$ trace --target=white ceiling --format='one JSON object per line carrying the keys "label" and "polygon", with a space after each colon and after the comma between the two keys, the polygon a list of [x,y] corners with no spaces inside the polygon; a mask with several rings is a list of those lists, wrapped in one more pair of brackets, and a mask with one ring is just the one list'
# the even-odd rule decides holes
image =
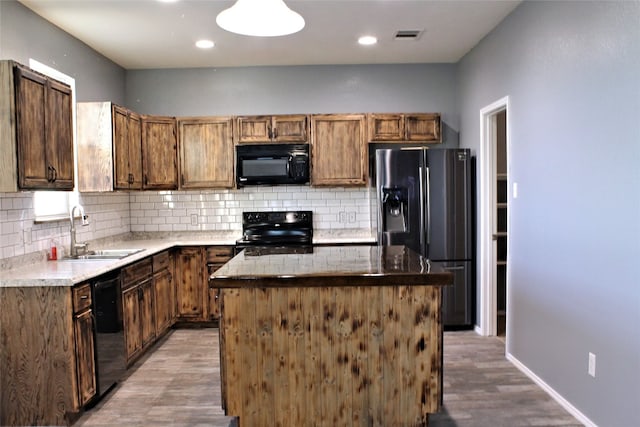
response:
{"label": "white ceiling", "polygon": [[[455,63],[470,50],[518,5],[520,1],[451,0],[445,1],[417,0],[286,0],[287,5],[305,18],[306,26],[301,32],[285,37],[258,38],[236,35],[221,29],[215,23],[216,14],[235,3],[230,0],[180,0],[174,3],[165,3],[154,0],[19,0],[28,8],[82,41],[126,69],[217,67],[275,65],[418,63]],[[393,40],[398,30],[424,30],[419,40]],[[358,45],[357,38],[365,34],[375,35],[379,40],[378,45],[365,47]],[[195,41],[204,38],[212,40],[217,44],[213,49],[201,50],[194,47]]]}

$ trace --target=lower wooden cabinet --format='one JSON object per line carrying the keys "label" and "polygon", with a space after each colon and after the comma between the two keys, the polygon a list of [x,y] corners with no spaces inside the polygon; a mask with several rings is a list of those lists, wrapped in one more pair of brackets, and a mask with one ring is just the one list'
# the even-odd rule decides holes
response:
{"label": "lower wooden cabinet", "polygon": [[69,425],[78,417],[83,405],[94,397],[96,390],[93,326],[90,285],[84,284],[73,287],[61,286],[29,286],[0,288],[0,300],[2,304],[0,311],[0,323],[2,330],[0,337],[0,425]]}
{"label": "lower wooden cabinet", "polygon": [[76,359],[76,366],[77,388],[79,403],[81,407],[87,404],[97,393],[96,363],[95,350],[95,337],[94,333],[95,327],[93,310],[92,309],[92,298],[91,285],[88,283],[72,287],[72,301],[74,313],[73,318],[73,324]]}
{"label": "lower wooden cabinet", "polygon": [[122,274],[122,291],[123,317],[125,336],[126,360],[129,365],[142,354],[143,350],[152,343],[156,335],[155,316],[155,298],[153,285],[152,266],[152,258],[148,258],[123,269]]}
{"label": "lower wooden cabinet", "polygon": [[208,302],[207,283],[205,279],[206,272],[204,259],[205,247],[183,247],[177,251],[175,260],[176,282],[176,317],[178,321],[194,321],[199,322],[208,320]]}
{"label": "lower wooden cabinet", "polygon": [[74,315],[74,329],[76,353],[76,365],[77,379],[78,397],[80,405],[83,406],[89,402],[96,394],[97,390],[95,356],[94,323],[92,309],[89,309],[81,313]]}
{"label": "lower wooden cabinet", "polygon": [[153,255],[153,285],[155,296],[156,337],[160,337],[172,326],[175,321],[175,291],[173,277],[173,258],[168,250],[157,255]]}
{"label": "lower wooden cabinet", "polygon": [[[234,256],[234,246],[213,246],[206,249],[207,269],[207,276],[206,280],[208,284],[208,277],[214,272],[220,268]],[[219,299],[220,289],[209,285],[208,291],[209,297],[209,319],[216,321],[220,319],[220,312]]]}

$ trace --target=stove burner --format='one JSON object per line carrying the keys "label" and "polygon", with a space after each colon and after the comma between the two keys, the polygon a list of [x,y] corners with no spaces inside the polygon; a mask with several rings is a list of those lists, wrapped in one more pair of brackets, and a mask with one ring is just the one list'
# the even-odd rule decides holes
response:
{"label": "stove burner", "polygon": [[281,247],[290,246],[312,246],[313,234],[312,211],[272,211],[270,212],[243,212],[243,237],[237,241],[237,247],[238,251],[249,246],[277,246]]}
{"label": "stove burner", "polygon": [[313,246],[308,246],[250,246],[244,249],[244,253],[245,257],[250,257],[268,255],[293,254],[308,254],[313,253]]}

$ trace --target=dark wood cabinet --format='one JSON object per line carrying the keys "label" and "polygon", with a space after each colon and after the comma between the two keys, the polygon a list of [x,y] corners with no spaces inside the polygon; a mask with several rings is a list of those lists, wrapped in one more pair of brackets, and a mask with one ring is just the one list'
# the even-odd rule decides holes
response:
{"label": "dark wood cabinet", "polygon": [[318,186],[361,186],[366,184],[368,154],[366,140],[366,116],[362,114],[336,115],[312,115],[311,120],[312,133],[311,146],[311,184]]}
{"label": "dark wood cabinet", "polygon": [[293,142],[300,143],[308,142],[309,138],[309,117],[306,115],[299,114],[295,115],[241,116],[236,118],[236,143],[274,143]]}
{"label": "dark wood cabinet", "polygon": [[177,251],[175,260],[176,282],[176,305],[177,311],[176,315],[178,321],[192,321],[200,322],[208,320],[208,298],[205,263],[204,256],[205,251],[203,247],[183,247]]}
{"label": "dark wood cabinet", "polygon": [[[209,276],[221,267],[234,256],[234,246],[213,246],[206,248],[207,276],[205,279],[207,283]],[[220,316],[220,308],[219,301],[220,289],[212,286],[209,283],[209,316],[210,320],[218,320]]]}
{"label": "dark wood cabinet", "polygon": [[126,361],[129,365],[142,354],[143,350],[151,344],[156,336],[155,315],[155,298],[153,286],[152,265],[152,259],[148,258],[122,269],[122,290],[123,318],[125,334]]}
{"label": "dark wood cabinet", "polygon": [[119,106],[112,105],[113,143],[114,181],[114,189],[127,190],[138,190],[142,189],[142,132],[140,116],[134,112]]}
{"label": "dark wood cabinet", "polygon": [[169,190],[178,188],[177,169],[177,146],[176,121],[174,117],[147,116],[142,116],[141,120],[142,132],[143,189],[148,190]]}
{"label": "dark wood cabinet", "polygon": [[175,321],[175,291],[173,277],[173,266],[172,257],[169,251],[165,251],[161,253],[153,256],[153,285],[155,296],[155,305],[156,337],[160,337],[172,326]]}
{"label": "dark wood cabinet", "polygon": [[72,91],[68,85],[45,76],[13,61],[0,61],[0,101],[2,110],[6,112],[1,119],[0,144],[3,149],[2,169],[0,173],[0,190],[6,191],[29,190],[72,190],[74,185],[72,104]]}
{"label": "dark wood cabinet", "polygon": [[441,142],[441,133],[440,114],[434,113],[373,113],[367,115],[368,127],[368,140],[371,142],[397,142],[401,141],[437,143]]}
{"label": "dark wood cabinet", "polygon": [[83,406],[93,399],[97,392],[97,384],[95,360],[94,316],[92,310],[91,287],[89,283],[73,287],[72,296],[74,309],[73,322],[74,335],[76,359],[76,367],[77,389],[79,405]]}
{"label": "dark wood cabinet", "polygon": [[180,189],[217,188],[232,188],[234,184],[233,163],[234,159],[233,138],[233,119],[229,117],[200,117],[196,118],[179,118],[178,123],[178,141],[180,156]]}

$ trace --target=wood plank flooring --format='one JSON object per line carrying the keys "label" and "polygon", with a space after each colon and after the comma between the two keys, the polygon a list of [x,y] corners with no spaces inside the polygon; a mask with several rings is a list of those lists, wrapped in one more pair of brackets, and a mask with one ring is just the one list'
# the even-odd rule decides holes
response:
{"label": "wood plank flooring", "polygon": [[[86,412],[74,426],[90,427],[121,426],[155,427],[186,426],[195,427],[226,427],[233,425],[231,417],[226,417],[221,407],[219,365],[218,329],[175,329],[132,368],[128,377],[94,408]],[[444,407],[441,412],[430,417],[429,427],[449,427],[582,426],[579,422],[504,358],[504,344],[500,339],[480,337],[473,332],[446,332],[444,340]]]}

